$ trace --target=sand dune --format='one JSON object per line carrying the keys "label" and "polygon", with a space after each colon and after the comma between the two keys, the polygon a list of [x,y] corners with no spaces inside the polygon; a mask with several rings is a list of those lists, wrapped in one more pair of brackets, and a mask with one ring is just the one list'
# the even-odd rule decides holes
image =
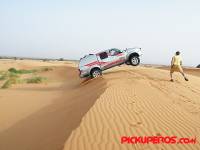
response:
{"label": "sand dune", "polygon": [[177,74],[175,83],[169,82],[168,72],[156,69],[137,67],[138,68],[124,67],[120,67],[109,71],[110,72],[105,73],[104,78],[107,82],[107,89],[100,97],[95,104],[83,118],[79,127],[75,130],[72,133],[65,145],[65,150],[75,150],[79,149],[84,150],[100,150],[107,149],[111,150],[154,149],[169,149],[173,150],[192,149],[200,149],[200,144],[192,145],[183,145],[179,144],[173,145],[160,144],[156,145],[150,144],[145,145],[141,144],[131,145],[124,145],[120,144],[120,140],[121,136],[154,136],[159,135],[166,136],[170,136],[174,135],[178,137],[197,137],[198,141],[200,137],[200,78],[190,76],[190,82],[186,82]]}
{"label": "sand dune", "polygon": [[[179,74],[175,74],[175,83],[169,82],[169,71],[152,68],[124,66],[114,68],[105,72],[103,77],[93,80],[80,80],[77,75],[77,71],[76,64],[72,63],[58,62],[54,63],[42,62],[38,62],[32,63],[23,61],[18,63],[19,68],[23,67],[28,68],[46,66],[52,66],[54,70],[40,74],[50,79],[47,84],[31,85],[18,85],[6,90],[0,90],[0,149],[5,150],[80,150],[130,150],[134,149],[138,150],[149,149],[185,150],[200,149],[200,144],[173,144],[175,145],[159,144],[155,145],[151,144],[140,144],[132,145],[119,143],[122,136],[151,136],[155,135],[185,137],[196,137],[200,142],[200,78],[195,76],[189,75],[190,82],[185,82]],[[8,62],[7,68],[11,66]]]}

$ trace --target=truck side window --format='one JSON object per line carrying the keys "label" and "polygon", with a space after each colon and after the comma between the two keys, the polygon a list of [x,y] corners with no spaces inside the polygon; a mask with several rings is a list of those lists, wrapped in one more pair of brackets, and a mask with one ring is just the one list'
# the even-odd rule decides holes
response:
{"label": "truck side window", "polygon": [[99,55],[101,59],[105,59],[108,58],[108,54],[105,52],[101,53]]}
{"label": "truck side window", "polygon": [[116,49],[111,49],[109,52],[111,56],[114,56],[119,54],[120,52],[121,54],[120,50]]}

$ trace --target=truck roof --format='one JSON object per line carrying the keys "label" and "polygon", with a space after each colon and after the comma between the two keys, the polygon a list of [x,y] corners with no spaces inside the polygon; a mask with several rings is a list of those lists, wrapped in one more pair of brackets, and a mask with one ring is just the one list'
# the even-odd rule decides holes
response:
{"label": "truck roof", "polygon": [[97,54],[88,54],[90,55],[85,55],[84,57],[80,59],[79,63],[79,67],[83,66],[89,63],[96,61],[98,61],[96,55]]}

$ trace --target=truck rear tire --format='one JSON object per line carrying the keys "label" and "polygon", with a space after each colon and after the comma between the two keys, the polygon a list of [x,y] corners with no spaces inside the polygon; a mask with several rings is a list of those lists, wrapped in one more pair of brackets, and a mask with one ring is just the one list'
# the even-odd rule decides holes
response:
{"label": "truck rear tire", "polygon": [[138,66],[140,63],[140,58],[137,56],[131,56],[129,62],[130,60],[130,64],[133,66]]}
{"label": "truck rear tire", "polygon": [[91,72],[91,77],[94,78],[100,77],[102,74],[102,73],[100,69],[93,69]]}

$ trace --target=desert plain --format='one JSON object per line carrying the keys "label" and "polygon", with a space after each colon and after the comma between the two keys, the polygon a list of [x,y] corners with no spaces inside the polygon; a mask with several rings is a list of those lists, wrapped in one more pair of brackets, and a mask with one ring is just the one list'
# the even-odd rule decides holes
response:
{"label": "desert plain", "polygon": [[[174,74],[175,82],[169,82],[169,68],[165,67],[143,66],[134,67],[124,65],[110,69],[104,72],[102,77],[95,79],[80,79],[78,73],[77,62],[69,61],[10,60],[0,60],[0,71],[6,71],[11,68],[26,70],[34,69],[39,71],[43,68],[50,68],[43,71],[33,73],[33,76],[39,76],[47,79],[43,82],[39,83],[28,83],[22,82],[14,84],[7,88],[0,89],[0,150],[200,150],[200,69],[188,68],[184,69],[189,79],[189,83],[185,81],[178,72]],[[121,144],[121,136],[157,136],[159,135],[196,138],[197,144]],[[22,79],[30,78],[30,74],[23,74],[19,76]],[[0,80],[1,87],[5,84],[6,80]]]}

